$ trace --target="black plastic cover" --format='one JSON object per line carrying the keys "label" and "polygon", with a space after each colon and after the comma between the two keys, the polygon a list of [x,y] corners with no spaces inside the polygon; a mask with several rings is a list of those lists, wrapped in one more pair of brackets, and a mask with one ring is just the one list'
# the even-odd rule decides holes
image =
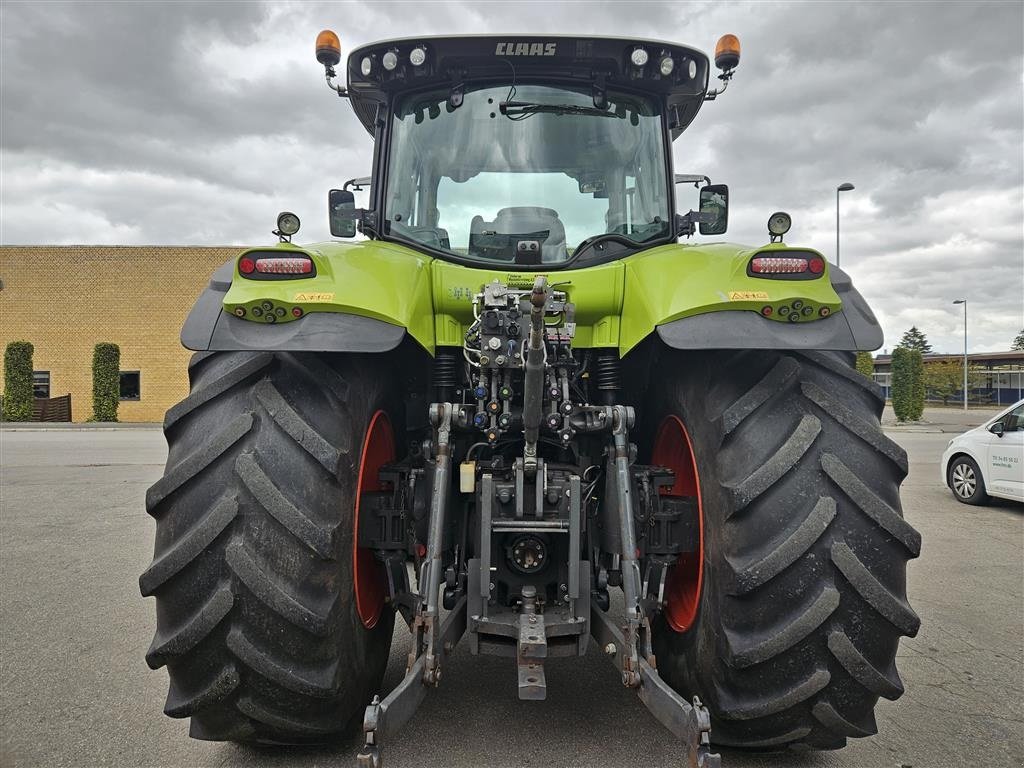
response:
{"label": "black plastic cover", "polygon": [[[400,92],[439,86],[465,88],[476,82],[562,82],[597,88],[628,88],[666,97],[671,116],[670,127],[674,140],[692,120],[703,102],[710,78],[710,64],[704,52],[676,43],[652,40],[590,36],[528,35],[496,35],[417,37],[376,42],[356,49],[348,56],[347,71],[348,92],[355,113],[372,136],[378,105],[386,105],[391,97]],[[631,61],[632,51],[640,46],[649,57],[646,65],[637,68]],[[417,67],[410,63],[409,54],[415,47],[425,50],[425,63]],[[670,76],[660,74],[660,59],[667,54],[675,62]],[[381,66],[385,53],[394,52],[398,63],[394,70],[388,71]],[[360,65],[365,56],[372,60],[371,74],[363,75]]]}

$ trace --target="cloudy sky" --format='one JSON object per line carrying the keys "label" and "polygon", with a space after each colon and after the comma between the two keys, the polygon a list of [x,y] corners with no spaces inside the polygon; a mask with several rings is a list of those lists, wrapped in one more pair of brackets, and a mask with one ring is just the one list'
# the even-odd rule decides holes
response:
{"label": "cloudy sky", "polygon": [[696,3],[556,2],[241,2],[4,2],[0,9],[0,238],[3,244],[257,244],[268,242],[278,210],[295,210],[304,221],[300,241],[326,239],[325,190],[369,170],[370,140],[346,103],[328,92],[313,54],[315,34],[325,26],[338,32],[345,50],[386,37],[458,33],[573,33],[651,37],[689,44],[710,52],[721,33],[735,32],[743,43],[743,60],[728,92],[705,109],[674,146],[677,172],[702,172],[731,187],[730,239],[755,245],[766,240],[765,222],[773,210],[788,210],[795,221],[787,242],[815,247],[835,259],[835,186],[849,180],[857,188],[842,195],[842,262],[883,321],[888,349],[912,323],[924,330],[938,352],[962,349],[962,313],[951,301],[965,294],[969,299],[972,351],[1005,350],[1024,323],[1024,2],[921,2]]}

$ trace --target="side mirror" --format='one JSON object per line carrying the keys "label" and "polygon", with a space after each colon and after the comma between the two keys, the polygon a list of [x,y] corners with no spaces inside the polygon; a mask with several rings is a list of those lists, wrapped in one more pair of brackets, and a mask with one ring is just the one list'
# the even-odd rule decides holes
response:
{"label": "side mirror", "polygon": [[357,223],[360,217],[360,212],[356,209],[354,193],[348,190],[330,189],[328,197],[330,235],[337,237],[355,237],[357,230]]}
{"label": "side mirror", "polygon": [[700,235],[719,235],[726,232],[728,220],[728,185],[708,185],[701,188],[699,196],[700,203],[699,208],[700,213],[710,214],[715,217],[713,221],[701,221],[699,225]]}
{"label": "side mirror", "polygon": [[1004,425],[1002,421],[996,422],[987,429],[993,434],[1001,438],[1004,433]]}

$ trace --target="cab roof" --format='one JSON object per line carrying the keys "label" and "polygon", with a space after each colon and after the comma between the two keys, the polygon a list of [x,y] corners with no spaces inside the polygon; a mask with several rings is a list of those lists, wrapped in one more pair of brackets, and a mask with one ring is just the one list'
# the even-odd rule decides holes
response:
{"label": "cab roof", "polygon": [[[450,90],[466,89],[485,81],[562,83],[593,88],[596,106],[605,89],[631,89],[666,99],[672,138],[676,138],[694,118],[704,100],[710,77],[710,65],[705,53],[676,43],[632,38],[521,35],[481,36],[413,37],[371,43],[354,50],[347,59],[348,93],[357,116],[372,136],[379,106],[388,106],[395,95],[408,91],[448,86]],[[639,48],[647,54],[647,63],[637,67],[632,57]],[[672,59],[671,73],[663,76],[660,64],[666,56]],[[422,49],[422,63],[416,66],[409,59],[414,49]],[[362,74],[363,59],[369,59],[369,75]],[[391,53],[396,66],[388,70],[383,64],[392,62]]]}

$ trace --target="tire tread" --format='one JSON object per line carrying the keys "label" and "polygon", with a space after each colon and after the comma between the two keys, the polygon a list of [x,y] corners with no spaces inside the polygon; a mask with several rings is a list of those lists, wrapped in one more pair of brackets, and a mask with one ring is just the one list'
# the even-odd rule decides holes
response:
{"label": "tire tread", "polygon": [[141,594],[145,597],[152,596],[166,582],[178,573],[209,547],[212,542],[232,523],[238,512],[237,498],[230,496],[222,498],[194,525],[158,557],[153,562],[139,578]]}
{"label": "tire tread", "polygon": [[247,452],[239,455],[235,463],[236,472],[245,486],[264,510],[293,535],[300,542],[323,559],[329,559],[334,552],[337,527],[325,527],[318,524],[300,510],[278,487],[260,464],[254,453]]}
{"label": "tire tread", "polygon": [[[813,671],[808,677],[781,690],[771,692],[759,698],[747,696],[745,701],[728,704],[724,703],[720,706],[719,717],[730,720],[747,720],[763,718],[779,713],[805,702],[827,687],[831,678],[830,673],[824,667]],[[719,691],[719,700],[724,702],[724,695]]]}
{"label": "tire tread", "polygon": [[823,469],[840,490],[855,504],[860,511],[904,546],[913,558],[920,554],[921,538],[919,533],[893,508],[885,502],[876,494],[845,464],[832,453],[823,453],[820,460]]}
{"label": "tire tread", "polygon": [[178,629],[168,633],[157,632],[146,655],[146,660],[151,669],[157,669],[165,665],[170,661],[189,652],[212,632],[215,627],[227,616],[234,604],[234,596],[229,586],[225,585],[215,591],[211,597],[190,617]]}
{"label": "tire tread", "polygon": [[866,603],[887,620],[903,634],[911,637],[915,636],[920,625],[920,621],[915,612],[901,599],[879,581],[845,542],[837,541],[831,547],[831,558],[841,573]]}
{"label": "tire tread", "polygon": [[768,460],[758,467],[741,482],[730,488],[733,500],[732,514],[736,514],[749,505],[787,474],[810,449],[821,430],[821,423],[814,415],[806,414],[784,442],[771,456]]}
{"label": "tire tread", "polygon": [[281,616],[297,627],[317,636],[325,637],[329,634],[335,607],[340,599],[340,594],[327,611],[321,611],[304,603],[300,598],[287,592],[280,582],[261,568],[256,559],[248,550],[241,539],[235,539],[227,547],[225,556],[228,566],[232,572],[268,609]]}
{"label": "tire tread", "polygon": [[732,560],[730,564],[733,570],[733,595],[743,595],[765,584],[794,563],[810,549],[826,531],[836,514],[836,502],[831,496],[821,496],[799,526],[771,548],[767,554],[742,561]]}
{"label": "tire tread", "polygon": [[147,511],[155,517],[161,504],[199,474],[237,442],[247,435],[253,426],[253,416],[249,413],[244,413],[233,420],[220,431],[185,458],[167,470],[162,478],[147,490],[146,503]]}
{"label": "tire tread", "polygon": [[830,585],[825,585],[809,606],[801,612],[788,616],[782,626],[769,632],[763,639],[752,639],[745,641],[739,637],[733,636],[726,629],[729,651],[727,661],[730,665],[739,668],[749,667],[770,660],[797,644],[828,620],[840,603],[840,592]]}

